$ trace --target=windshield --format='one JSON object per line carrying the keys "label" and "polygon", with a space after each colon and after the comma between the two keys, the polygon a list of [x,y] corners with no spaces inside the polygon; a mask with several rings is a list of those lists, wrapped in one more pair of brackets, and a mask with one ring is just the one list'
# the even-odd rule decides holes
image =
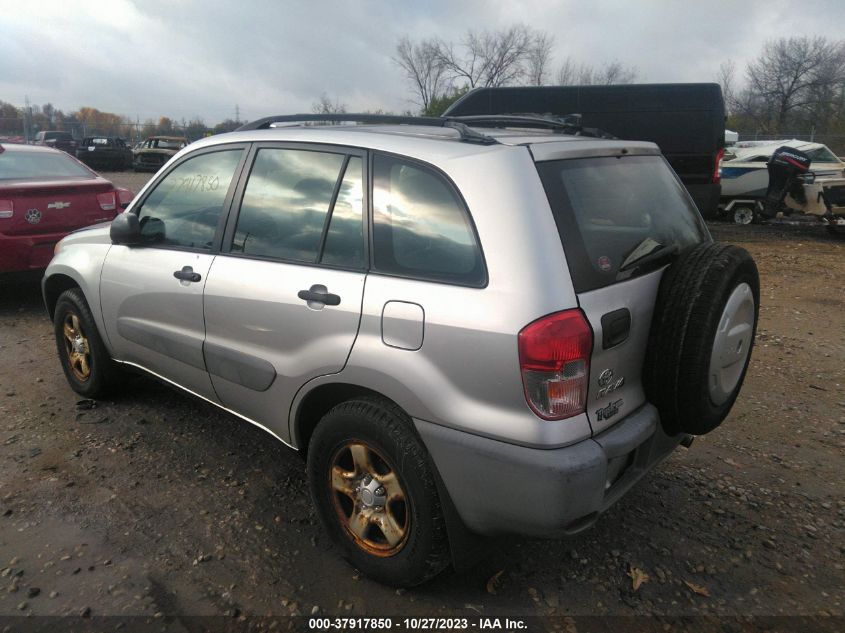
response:
{"label": "windshield", "polygon": [[34,180],[72,178],[93,178],[92,173],[69,156],[61,152],[21,152],[7,151],[0,154],[0,180]]}
{"label": "windshield", "polygon": [[563,244],[576,292],[583,292],[603,287],[642,273],[664,264],[674,254],[709,237],[698,212],[686,191],[661,156],[626,156],[552,161],[537,163],[537,168],[547,194]]}

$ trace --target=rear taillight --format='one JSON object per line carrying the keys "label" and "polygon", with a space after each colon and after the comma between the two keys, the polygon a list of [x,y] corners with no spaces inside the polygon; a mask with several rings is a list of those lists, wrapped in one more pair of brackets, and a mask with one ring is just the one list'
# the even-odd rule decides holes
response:
{"label": "rear taillight", "polygon": [[548,420],[558,420],[584,413],[588,388],[590,355],[592,348],[592,331],[581,310],[573,309],[546,316],[528,325],[520,331],[518,338],[519,358],[526,400],[533,411],[542,418]]}
{"label": "rear taillight", "polygon": [[720,165],[725,153],[725,149],[723,148],[719,150],[716,156],[715,165],[713,174],[712,179],[712,184],[719,184],[721,178],[720,169],[721,165]]}
{"label": "rear taillight", "polygon": [[134,197],[134,193],[127,189],[121,188],[116,189],[118,197],[120,207],[124,209],[129,205]]}
{"label": "rear taillight", "polygon": [[112,192],[102,193],[97,195],[97,199],[100,207],[102,210],[107,211],[115,210],[117,205],[116,200],[115,191],[110,191]]}
{"label": "rear taillight", "polygon": [[0,219],[7,218],[11,218],[14,214],[13,201],[9,200],[0,200]]}

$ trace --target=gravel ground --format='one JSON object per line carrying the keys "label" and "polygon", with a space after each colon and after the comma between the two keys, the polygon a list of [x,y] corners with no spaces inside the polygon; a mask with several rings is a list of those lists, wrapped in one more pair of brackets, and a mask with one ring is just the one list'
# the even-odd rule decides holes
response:
{"label": "gravel ground", "polygon": [[[132,378],[120,397],[99,403],[80,400],[67,386],[56,358],[51,326],[42,310],[37,283],[0,286],[0,615],[225,615],[514,616],[641,615],[664,616],[827,616],[807,630],[842,630],[845,539],[845,392],[845,240],[805,227],[738,227],[716,223],[710,227],[717,239],[738,242],[752,252],[762,273],[762,303],[758,336],[746,385],[729,419],[716,431],[679,450],[588,531],[570,540],[540,541],[513,537],[490,542],[488,556],[464,573],[449,572],[413,591],[396,591],[368,581],[340,559],[321,530],[310,505],[302,460],[257,428],[145,377]],[[137,191],[149,175],[128,172],[106,176]]]}

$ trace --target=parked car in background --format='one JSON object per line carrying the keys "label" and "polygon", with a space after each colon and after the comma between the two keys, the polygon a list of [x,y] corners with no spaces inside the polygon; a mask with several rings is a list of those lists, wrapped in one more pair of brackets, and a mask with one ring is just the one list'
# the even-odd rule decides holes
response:
{"label": "parked car in background", "polygon": [[166,136],[154,136],[147,139],[143,144],[140,149],[133,150],[134,158],[133,166],[136,171],[156,171],[168,161],[174,155],[188,144],[188,140],[184,137]]}
{"label": "parked car in background", "polygon": [[66,153],[46,147],[0,144],[0,273],[5,273],[44,269],[52,257],[55,244],[71,231],[97,223],[109,221],[133,198],[132,192],[115,186]]}
{"label": "parked car in background", "polygon": [[[340,115],[368,126],[289,125],[337,120],[338,115],[296,115],[261,119],[236,131],[197,141],[153,177],[126,211],[107,226],[77,232],[61,242],[42,282],[62,368],[72,389],[87,399],[103,397],[123,366],[140,368],[259,426],[304,454],[312,498],[324,527],[355,568],[385,583],[417,585],[470,553],[471,533],[558,537],[586,529],[677,446],[718,427],[738,396],[753,346],[759,303],[759,277],[752,257],[740,247],[713,242],[695,206],[654,143],[591,138],[591,132],[549,118],[498,117],[492,130],[476,119]],[[624,524],[633,503],[619,510],[611,523]],[[679,508],[666,502],[667,516]]]}
{"label": "parked car in background", "polygon": [[32,144],[39,145],[43,145],[64,151],[74,155],[77,148],[78,144],[70,132],[62,131],[39,131],[36,135]]}
{"label": "parked car in background", "polygon": [[76,157],[91,167],[106,170],[123,170],[132,167],[133,161],[133,152],[123,139],[117,137],[98,136],[84,138],[80,146],[76,151]]}

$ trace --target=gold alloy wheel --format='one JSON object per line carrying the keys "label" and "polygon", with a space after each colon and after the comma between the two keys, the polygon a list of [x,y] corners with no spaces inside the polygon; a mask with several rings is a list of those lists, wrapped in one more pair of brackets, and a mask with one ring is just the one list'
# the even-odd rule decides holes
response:
{"label": "gold alloy wheel", "polygon": [[386,459],[377,451],[360,440],[350,440],[337,451],[331,461],[328,484],[335,509],[344,530],[356,545],[368,553],[382,557],[389,557],[399,552],[406,543],[410,525],[410,511],[402,485],[397,473]]}
{"label": "gold alloy wheel", "polygon": [[63,329],[65,347],[70,368],[75,378],[81,382],[86,382],[90,377],[91,373],[90,350],[88,340],[84,335],[81,328],[79,318],[75,313],[68,313],[64,320]]}

